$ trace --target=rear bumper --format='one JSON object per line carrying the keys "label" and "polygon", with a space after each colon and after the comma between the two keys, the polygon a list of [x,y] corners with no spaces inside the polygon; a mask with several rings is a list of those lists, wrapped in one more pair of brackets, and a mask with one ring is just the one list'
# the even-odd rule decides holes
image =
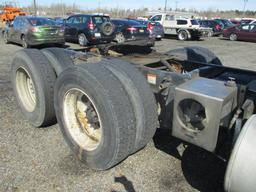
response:
{"label": "rear bumper", "polygon": [[164,31],[162,30],[154,30],[150,32],[150,38],[159,38],[157,39],[164,37]]}
{"label": "rear bumper", "polygon": [[86,37],[89,42],[89,44],[96,45],[96,44],[100,44],[109,43],[113,41],[115,37],[114,35],[109,36],[105,36],[95,37],[94,35],[90,34],[91,35],[87,35],[87,37]]}
{"label": "rear bumper", "polygon": [[54,37],[48,38],[50,37],[46,38],[40,38],[32,36],[28,36],[27,39],[27,43],[30,45],[35,45],[50,44],[58,43],[59,44],[64,44],[65,42],[65,41],[64,37],[60,36],[61,37]]}
{"label": "rear bumper", "polygon": [[65,42],[65,40],[60,40],[62,39],[58,40],[45,39],[43,40],[38,40],[28,41],[28,44],[31,45],[35,45],[50,44],[64,44]]}
{"label": "rear bumper", "polygon": [[155,38],[147,38],[143,39],[140,39],[128,40],[121,44],[128,45],[143,46],[150,46],[150,47],[154,46],[155,40]]}

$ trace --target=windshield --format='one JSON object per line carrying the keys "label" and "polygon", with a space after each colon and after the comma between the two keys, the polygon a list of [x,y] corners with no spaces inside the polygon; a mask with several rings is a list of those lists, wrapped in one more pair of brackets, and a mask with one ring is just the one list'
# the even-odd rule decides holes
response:
{"label": "windshield", "polygon": [[52,19],[44,18],[28,18],[29,23],[33,26],[37,26],[52,25],[56,25],[56,24]]}
{"label": "windshield", "polygon": [[129,20],[127,21],[123,21],[124,24],[133,26],[140,25],[142,24],[136,21]]}

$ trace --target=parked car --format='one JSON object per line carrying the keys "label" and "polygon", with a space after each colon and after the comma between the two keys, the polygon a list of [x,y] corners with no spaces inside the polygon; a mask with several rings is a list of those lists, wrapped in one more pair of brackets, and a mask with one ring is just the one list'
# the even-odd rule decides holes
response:
{"label": "parked car", "polygon": [[198,21],[201,27],[207,27],[211,28],[213,33],[212,36],[216,36],[221,34],[222,32],[221,25],[215,21],[213,20],[200,20]]}
{"label": "parked car", "polygon": [[149,20],[154,22],[158,22],[163,26],[164,30],[164,34],[169,35],[174,35],[178,37],[178,39],[183,41],[185,40],[189,40],[193,39],[198,40],[202,37],[204,36],[208,36],[209,32],[211,32],[211,29],[209,28],[200,27],[200,26],[197,20],[193,19],[181,18],[179,18],[175,15],[171,15],[164,13],[159,13],[149,18]]}
{"label": "parked car", "polygon": [[145,20],[133,19],[127,18],[130,20],[136,21],[142,24],[142,25],[146,25],[150,33],[150,37],[155,38],[157,39],[155,40],[161,40],[162,37],[164,37],[164,33],[163,26],[158,22],[147,21]]}
{"label": "parked car", "polygon": [[60,27],[61,26],[56,26],[55,22],[50,19],[42,17],[28,16],[20,16],[15,18],[13,22],[7,24],[4,34],[4,39],[5,43],[14,42],[20,44],[25,48],[32,46],[46,44],[57,44],[61,45],[65,44],[64,35],[64,28]]}
{"label": "parked car", "polygon": [[115,26],[115,32],[116,34],[115,41],[119,43],[123,43],[131,45],[145,46],[149,47],[154,46],[154,44],[155,38],[151,38],[150,35],[150,33],[146,25],[143,25],[140,23],[139,22],[127,19],[112,19],[111,21]]}
{"label": "parked car", "polygon": [[230,19],[230,20],[233,24],[238,25],[242,25],[249,24],[254,21],[255,21],[255,19],[249,18],[245,18],[240,20]]}
{"label": "parked car", "polygon": [[234,24],[230,21],[226,19],[215,19],[215,21],[219,24],[220,24],[222,30],[226,29],[227,28],[235,26],[235,24]]}
{"label": "parked car", "polygon": [[228,38],[233,41],[237,40],[241,40],[248,41],[256,42],[256,24],[245,24],[247,25],[242,25],[229,28],[224,30],[223,35],[226,38]]}
{"label": "parked car", "polygon": [[109,16],[94,14],[76,14],[78,15],[73,15],[69,17],[65,20],[65,39],[68,41],[75,41],[77,42],[82,46],[100,44],[104,43],[108,43],[114,40],[115,36],[114,30],[114,26],[110,21],[110,20]]}

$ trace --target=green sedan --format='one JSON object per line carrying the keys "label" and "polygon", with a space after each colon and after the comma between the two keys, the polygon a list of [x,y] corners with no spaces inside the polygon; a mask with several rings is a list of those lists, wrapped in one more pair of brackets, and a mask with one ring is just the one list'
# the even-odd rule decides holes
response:
{"label": "green sedan", "polygon": [[27,48],[33,46],[45,44],[56,44],[63,45],[65,44],[64,35],[64,28],[60,26],[57,26],[55,22],[53,20],[46,18],[42,17],[26,16],[18,16],[20,17],[16,17],[12,23],[7,24],[4,34],[4,39],[5,43],[13,42],[16,43],[20,44],[25,48]]}

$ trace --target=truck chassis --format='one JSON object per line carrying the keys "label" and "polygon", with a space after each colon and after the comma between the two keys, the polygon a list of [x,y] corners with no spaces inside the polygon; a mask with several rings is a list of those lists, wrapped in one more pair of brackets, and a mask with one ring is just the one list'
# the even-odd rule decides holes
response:
{"label": "truck chassis", "polygon": [[[111,51],[104,52],[104,56],[96,52],[82,52],[56,48],[47,48],[42,50],[28,49],[19,51],[15,54],[12,64],[12,81],[17,100],[24,115],[35,127],[44,127],[56,123],[56,119],[70,148],[79,159],[94,169],[103,170],[111,168],[131,154],[143,148],[152,138],[157,128],[169,129],[172,136],[176,137],[185,143],[197,146],[229,160],[225,178],[225,190],[229,192],[248,191],[255,191],[256,169],[254,147],[256,143],[254,138],[256,121],[255,110],[256,88],[256,72],[223,66],[220,60],[209,50],[199,47],[187,47],[169,51],[164,54],[154,52],[144,55],[140,54],[124,55]],[[229,149],[226,156],[220,153],[225,149]]]}

